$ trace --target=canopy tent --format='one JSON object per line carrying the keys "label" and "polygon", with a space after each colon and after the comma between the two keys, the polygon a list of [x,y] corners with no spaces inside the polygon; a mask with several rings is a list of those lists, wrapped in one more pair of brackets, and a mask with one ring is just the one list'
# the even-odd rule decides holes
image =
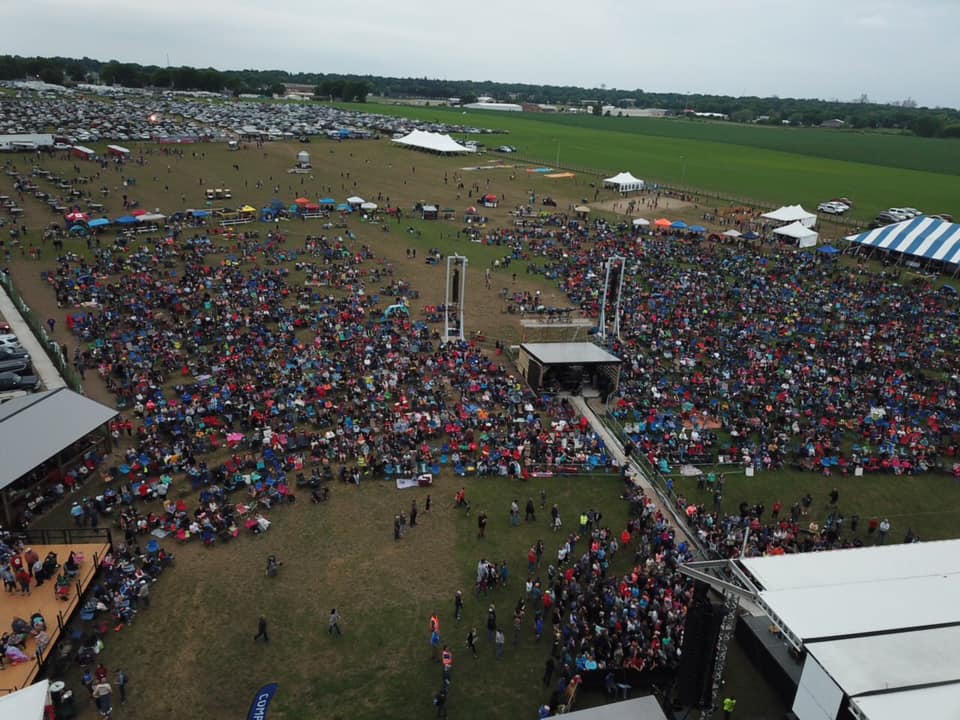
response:
{"label": "canopy tent", "polygon": [[683,220],[678,220],[671,223],[670,227],[673,229],[687,229],[687,225]]}
{"label": "canopy tent", "polygon": [[924,216],[920,216],[913,219],[846,237],[848,241],[871,248],[901,253],[908,256],[941,262],[955,265],[960,264],[960,225],[937,219]]}
{"label": "canopy tent", "polygon": [[780,207],[776,210],[760,215],[764,219],[785,224],[797,222],[801,223],[805,227],[813,227],[817,219],[816,215],[808,212],[798,205]]}
{"label": "canopy tent", "polygon": [[346,203],[350,205],[355,205],[359,206],[366,202],[362,197],[357,196],[354,196],[347,198]]}
{"label": "canopy tent", "polygon": [[158,223],[163,221],[167,218],[165,215],[158,213],[147,213],[137,217],[138,222],[143,223]]}
{"label": "canopy tent", "polygon": [[650,225],[650,221],[644,218],[634,218],[631,224],[635,227],[642,227]]}
{"label": "canopy tent", "polygon": [[834,256],[841,253],[841,251],[831,245],[826,245],[818,248],[818,253],[830,256]]}
{"label": "canopy tent", "polygon": [[448,135],[418,130],[414,130],[405,136],[393,140],[393,142],[410,148],[443,154],[471,153],[476,151],[458,143]]}
{"label": "canopy tent", "polygon": [[137,223],[137,217],[128,215],[129,216],[122,216],[115,219],[114,222],[121,225],[132,225]]}
{"label": "canopy tent", "polygon": [[586,214],[590,212],[590,207],[583,205],[579,205],[574,208],[574,212],[581,214]]}
{"label": "canopy tent", "polygon": [[378,204],[371,202],[365,202],[360,205],[362,210],[368,211],[372,211],[378,209]]}
{"label": "canopy tent", "polygon": [[256,208],[255,208],[250,205],[243,205],[237,212],[244,213],[255,213],[257,212]]}
{"label": "canopy tent", "polygon": [[335,206],[337,203],[335,199],[327,197],[328,198],[322,198],[318,200],[318,204],[322,206]]}
{"label": "canopy tent", "polygon": [[634,177],[630,172],[624,171],[610,178],[605,179],[603,182],[604,187],[611,187],[621,193],[635,192],[643,189],[645,185],[644,180]]}
{"label": "canopy tent", "polygon": [[753,231],[749,231],[742,236],[743,238],[749,240],[754,240],[759,238],[760,236],[759,234]]}
{"label": "canopy tent", "polygon": [[730,229],[721,234],[724,236],[734,238],[738,238],[742,236],[742,233],[734,229]]}
{"label": "canopy tent", "polygon": [[797,241],[798,247],[803,248],[816,246],[818,238],[818,234],[798,221],[788,225],[774,229],[772,232],[777,235],[790,238]]}
{"label": "canopy tent", "polygon": [[665,218],[660,218],[655,221],[654,224],[656,227],[665,228],[671,227],[672,222]]}
{"label": "canopy tent", "polygon": [[188,210],[187,212],[196,218],[204,218],[209,216],[210,212],[206,210]]}
{"label": "canopy tent", "polygon": [[44,720],[45,710],[50,681],[45,679],[34,684],[0,697],[0,718],[12,720]]}
{"label": "canopy tent", "polygon": [[142,215],[148,214],[148,211],[145,209],[136,209],[129,212],[130,216],[138,217]]}
{"label": "canopy tent", "polygon": [[295,200],[295,204],[300,205],[305,205],[309,203],[310,201],[309,199],[304,197],[300,197]]}
{"label": "canopy tent", "polygon": [[97,218],[88,222],[88,227],[93,228],[103,227],[110,224],[110,220],[106,218]]}
{"label": "canopy tent", "polygon": [[688,228],[690,232],[698,234],[702,234],[706,232],[706,227],[699,225],[693,225]]}

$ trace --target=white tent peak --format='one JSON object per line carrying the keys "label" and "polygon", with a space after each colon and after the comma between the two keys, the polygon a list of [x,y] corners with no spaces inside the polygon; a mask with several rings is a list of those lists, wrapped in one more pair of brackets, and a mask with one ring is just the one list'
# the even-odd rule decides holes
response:
{"label": "white tent peak", "polygon": [[804,210],[800,204],[796,205],[784,206],[770,212],[761,215],[762,218],[778,222],[787,223],[800,222],[806,227],[811,227],[816,223],[817,216]]}
{"label": "white tent peak", "polygon": [[798,241],[798,246],[802,248],[814,246],[817,244],[818,234],[800,222],[799,220],[788,225],[774,229],[772,232],[776,234],[795,239]]}
{"label": "white tent peak", "polygon": [[612,187],[616,189],[620,192],[629,192],[643,189],[645,185],[644,180],[637,178],[627,171],[623,171],[612,177],[608,178],[603,181],[605,187]]}
{"label": "white tent peak", "polygon": [[475,152],[474,150],[458,143],[448,135],[418,130],[413,130],[405,136],[394,140],[395,143],[409,147],[444,154]]}

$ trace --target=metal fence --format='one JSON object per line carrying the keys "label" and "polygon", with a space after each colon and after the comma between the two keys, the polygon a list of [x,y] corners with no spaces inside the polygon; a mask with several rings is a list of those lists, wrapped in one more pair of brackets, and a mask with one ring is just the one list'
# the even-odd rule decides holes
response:
{"label": "metal fence", "polygon": [[37,316],[29,306],[14,284],[10,274],[0,271],[0,283],[42,347],[53,363],[69,387],[79,393],[83,393],[81,378],[64,355],[61,345],[53,338],[49,334],[42,319]]}

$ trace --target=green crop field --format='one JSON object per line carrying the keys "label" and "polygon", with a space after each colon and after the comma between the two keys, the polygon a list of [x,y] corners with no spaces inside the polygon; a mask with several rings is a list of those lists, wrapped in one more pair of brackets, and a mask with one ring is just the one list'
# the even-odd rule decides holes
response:
{"label": "green crop field", "polygon": [[651,181],[694,188],[726,198],[738,198],[767,204],[800,203],[811,209],[823,201],[844,195],[855,202],[854,216],[865,221],[889,206],[914,206],[929,212],[960,212],[960,143],[886,134],[787,128],[775,128],[663,119],[598,118],[584,115],[570,116],[462,111],[453,109],[366,104],[352,108],[419,119],[455,122],[502,130],[510,135],[486,137],[488,146],[504,142],[516,146],[522,157],[550,164],[608,172],[628,170]]}

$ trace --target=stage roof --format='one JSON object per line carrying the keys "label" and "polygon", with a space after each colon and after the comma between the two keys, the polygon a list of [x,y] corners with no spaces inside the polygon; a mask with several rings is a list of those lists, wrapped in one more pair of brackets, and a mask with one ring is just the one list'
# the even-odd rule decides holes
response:
{"label": "stage roof", "polygon": [[566,715],[571,720],[666,720],[666,716],[655,697],[648,696],[612,703],[593,708],[571,712]]}
{"label": "stage roof", "polygon": [[753,576],[763,590],[771,591],[876,581],[880,580],[960,573],[960,540],[941,541],[868,547],[813,553],[803,553],[742,559],[738,563]]}
{"label": "stage roof", "polygon": [[848,695],[853,696],[878,690],[891,690],[906,689],[919,685],[952,682],[960,682],[960,625],[952,627],[902,632],[806,644],[806,648],[824,668],[828,668],[832,677]]}
{"label": "stage roof", "polygon": [[[805,643],[839,637],[949,624],[960,621],[960,574],[940,575],[834,585],[830,587],[812,587],[761,593],[761,599],[778,618],[778,622]],[[918,610],[917,602],[922,603],[922,609]]]}
{"label": "stage roof", "polygon": [[922,720],[956,720],[960,715],[960,686],[956,684],[944,685],[890,693],[882,693],[852,699],[869,720],[902,720],[906,718],[922,718]]}
{"label": "stage roof", "polygon": [[32,394],[0,404],[0,455],[4,460],[0,465],[0,490],[5,488],[38,465],[118,415],[117,411],[83,396],[66,387]]}
{"label": "stage roof", "polygon": [[528,354],[543,365],[566,364],[620,364],[622,360],[596,345],[588,342],[557,342],[555,343],[524,343],[520,345],[521,350],[525,350]]}

